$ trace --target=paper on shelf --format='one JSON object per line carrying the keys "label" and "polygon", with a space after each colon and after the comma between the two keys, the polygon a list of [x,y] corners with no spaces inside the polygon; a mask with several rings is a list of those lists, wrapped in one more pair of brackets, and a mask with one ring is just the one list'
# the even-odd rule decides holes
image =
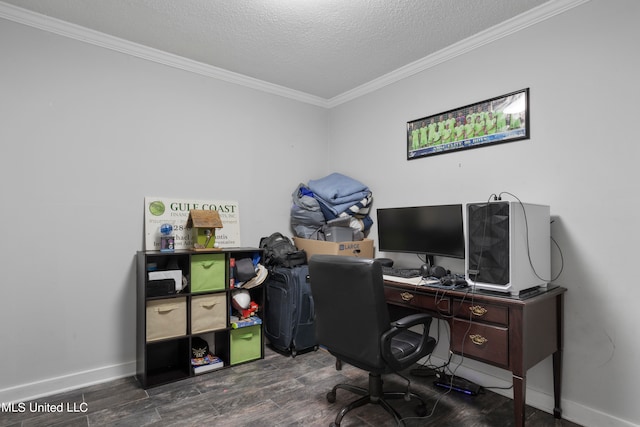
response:
{"label": "paper on shelf", "polygon": [[182,270],[167,270],[165,271],[158,271],[148,272],[149,281],[158,280],[169,279],[173,279],[175,282],[175,291],[181,291],[183,287],[182,284]]}

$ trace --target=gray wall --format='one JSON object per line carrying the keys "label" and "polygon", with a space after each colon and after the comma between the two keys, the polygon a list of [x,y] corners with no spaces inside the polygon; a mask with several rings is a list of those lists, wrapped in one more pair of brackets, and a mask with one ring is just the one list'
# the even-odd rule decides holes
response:
{"label": "gray wall", "polygon": [[[143,247],[143,197],[151,195],[184,198],[236,199],[240,203],[242,243],[255,246],[262,235],[288,229],[289,196],[297,184],[338,170],[371,186],[375,208],[484,200],[493,192],[510,191],[526,202],[549,204],[555,220],[551,231],[564,253],[564,271],[557,283],[567,287],[563,403],[566,416],[584,425],[632,426],[640,423],[640,409],[636,404],[637,364],[640,354],[634,315],[639,293],[633,273],[638,237],[638,145],[634,140],[637,85],[640,4],[632,0],[593,1],[379,90],[329,110],[160,65],[0,19],[0,139],[1,258],[2,262],[0,401],[7,402],[129,374],[135,371],[135,252]],[[531,89],[531,139],[406,162],[405,122],[526,87]],[[551,362],[547,359],[529,371],[528,403],[549,410],[552,406]],[[484,385],[508,385],[509,373],[465,359],[461,371]],[[553,251],[553,273],[560,270],[560,256]],[[443,342],[435,355],[446,358],[446,346]],[[405,257],[401,263],[417,263],[415,258]],[[460,263],[441,260],[458,270]],[[37,363],[26,364],[26,357],[37,358]]]}
{"label": "gray wall", "polygon": [[0,159],[0,222],[3,226],[0,241],[3,295],[0,299],[1,350],[0,377],[0,402],[6,402],[135,372],[135,253],[143,248],[143,202],[145,196],[239,201],[242,245],[257,246],[262,235],[288,229],[291,194],[299,182],[326,175],[327,109],[314,106],[154,63],[0,19],[0,140],[2,144]]}
{"label": "gray wall", "polygon": [[[490,194],[508,190],[525,202],[549,204],[555,221],[550,228],[564,255],[564,270],[557,283],[568,288],[566,296],[563,404],[567,416],[589,426],[640,424],[640,408],[637,404],[638,362],[640,355],[635,304],[640,294],[634,274],[639,236],[638,198],[640,177],[637,164],[640,154],[634,130],[638,123],[636,104],[640,91],[637,81],[640,59],[638,51],[640,3],[630,0],[609,2],[593,0],[567,12],[331,110],[329,122],[329,154],[331,169],[357,177],[372,187],[376,208],[488,200]],[[406,161],[405,122],[527,87],[531,90],[531,139],[471,150]],[[553,409],[550,359],[529,370],[528,402],[549,410]],[[466,375],[485,385],[507,385],[508,373],[465,359]],[[557,275],[561,266],[560,255],[553,249],[552,272]],[[408,266],[420,264],[414,256],[396,259]],[[461,264],[442,259],[455,270],[462,272]],[[435,353],[446,359],[446,342]]]}

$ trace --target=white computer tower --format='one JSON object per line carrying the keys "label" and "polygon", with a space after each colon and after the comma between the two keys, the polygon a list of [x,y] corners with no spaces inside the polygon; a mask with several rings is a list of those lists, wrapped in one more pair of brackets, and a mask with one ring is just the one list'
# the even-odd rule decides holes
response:
{"label": "white computer tower", "polygon": [[465,207],[465,269],[468,284],[477,289],[507,293],[513,296],[519,295],[524,291],[539,287],[546,287],[550,279],[550,250],[551,246],[550,233],[550,206],[510,201],[495,201],[493,202],[467,203]]}

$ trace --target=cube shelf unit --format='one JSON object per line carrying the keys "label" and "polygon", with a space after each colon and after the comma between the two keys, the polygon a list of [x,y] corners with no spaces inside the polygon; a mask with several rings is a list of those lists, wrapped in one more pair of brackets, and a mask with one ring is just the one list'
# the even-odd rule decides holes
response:
{"label": "cube shelf unit", "polygon": [[[137,252],[137,378],[144,389],[203,374],[195,374],[191,364],[191,342],[196,337],[201,337],[209,344],[210,352],[223,360],[225,366],[219,369],[264,358],[264,340],[262,324],[235,328],[230,318],[233,313],[231,302],[234,289],[230,269],[231,259],[253,258],[263,252],[257,248],[230,248],[209,252],[179,251],[171,252],[143,251]],[[262,284],[249,289],[251,299],[260,306],[256,315],[262,320],[264,311],[264,292]],[[181,291],[175,292],[175,279],[187,284]],[[153,281],[149,278],[153,271]]]}

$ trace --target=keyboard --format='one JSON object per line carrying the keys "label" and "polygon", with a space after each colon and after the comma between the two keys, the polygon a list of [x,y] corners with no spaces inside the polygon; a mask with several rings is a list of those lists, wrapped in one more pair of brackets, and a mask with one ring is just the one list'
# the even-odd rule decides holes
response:
{"label": "keyboard", "polygon": [[387,281],[398,282],[413,285],[427,286],[442,289],[447,289],[451,290],[464,288],[468,286],[463,276],[454,274],[448,275],[440,279],[431,277],[425,278],[422,277],[419,269],[399,269],[391,267],[383,267],[383,279]]}
{"label": "keyboard", "polygon": [[392,276],[403,278],[413,278],[421,276],[420,269],[402,269],[390,267],[385,267],[382,268],[383,275]]}
{"label": "keyboard", "polygon": [[417,286],[427,286],[436,285],[441,282],[437,279],[426,279],[421,276],[411,277],[404,277],[389,275],[383,275],[383,280],[390,282],[395,282]]}

